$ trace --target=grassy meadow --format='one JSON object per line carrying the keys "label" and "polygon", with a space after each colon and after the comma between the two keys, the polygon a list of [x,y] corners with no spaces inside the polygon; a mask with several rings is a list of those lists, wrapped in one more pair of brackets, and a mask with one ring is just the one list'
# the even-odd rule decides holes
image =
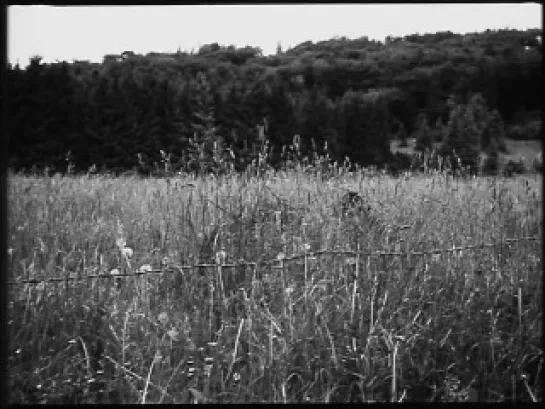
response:
{"label": "grassy meadow", "polygon": [[[522,140],[516,140],[505,137],[506,153],[499,151],[498,160],[499,169],[504,169],[507,163],[511,161],[517,163],[521,162],[525,169],[529,170],[534,168],[535,161],[541,161],[542,149],[542,143],[540,139]],[[390,145],[393,152],[399,152],[405,154],[413,154],[417,152],[415,150],[416,140],[413,138],[407,140],[407,147],[400,146],[400,140],[393,140]]]}
{"label": "grassy meadow", "polygon": [[[257,177],[238,175],[160,179],[116,178],[104,175],[55,177],[12,175],[8,181],[9,344],[8,367],[10,403],[369,402],[428,401],[542,401],[542,346],[542,209],[541,176],[529,175],[507,178],[454,179],[442,173],[394,178],[380,174],[369,175],[340,172],[329,179],[295,170]],[[371,207],[371,212],[341,214],[341,197],[349,189],[359,193]]]}

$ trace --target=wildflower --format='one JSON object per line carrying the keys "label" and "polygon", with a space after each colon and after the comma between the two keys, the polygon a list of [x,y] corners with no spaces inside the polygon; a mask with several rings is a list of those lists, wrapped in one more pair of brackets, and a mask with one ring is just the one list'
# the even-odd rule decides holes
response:
{"label": "wildflower", "polygon": [[159,350],[157,350],[154,357],[154,364],[160,364],[163,358],[163,357]]}
{"label": "wildflower", "polygon": [[201,392],[193,388],[189,388],[188,390],[189,390],[191,398],[191,403],[198,404],[202,403],[206,403],[209,401],[208,400],[205,395]]}
{"label": "wildflower", "polygon": [[123,248],[121,250],[122,255],[126,258],[129,259],[133,256],[133,250],[131,248],[127,247]]}
{"label": "wildflower", "polygon": [[161,324],[166,325],[166,324],[168,321],[168,314],[165,312],[161,312],[158,317],[159,322],[161,322]]}
{"label": "wildflower", "polygon": [[491,337],[490,341],[490,345],[495,346],[499,346],[503,345],[503,342],[501,338],[498,334],[493,334]]}
{"label": "wildflower", "polygon": [[211,357],[205,357],[204,359],[205,363],[204,368],[204,373],[206,377],[209,377],[211,373],[211,371],[213,367],[213,358]]}
{"label": "wildflower", "polygon": [[179,333],[175,328],[173,328],[167,332],[167,334],[171,339],[173,341],[178,341],[178,337]]}
{"label": "wildflower", "polygon": [[344,264],[347,265],[354,265],[358,262],[357,261],[356,257],[347,257],[345,260]]}
{"label": "wildflower", "polygon": [[39,243],[40,247],[40,252],[42,253],[46,253],[47,249],[44,242],[41,238],[38,238]]}
{"label": "wildflower", "polygon": [[217,252],[215,256],[216,264],[220,265],[224,264],[227,256],[226,252],[224,250],[220,250],[222,251]]}
{"label": "wildflower", "polygon": [[196,349],[196,345],[195,344],[192,340],[192,339],[188,338],[190,339],[187,339],[187,349],[192,351]]}
{"label": "wildflower", "polygon": [[121,237],[116,240],[116,244],[120,250],[123,250],[125,248],[126,244],[126,242],[124,238]]}
{"label": "wildflower", "polygon": [[453,249],[453,253],[456,259],[461,259],[463,256],[463,250],[456,248],[456,246],[453,246],[452,251]]}
{"label": "wildflower", "polygon": [[[195,368],[191,367],[188,368],[187,378],[189,379],[193,378],[195,372]],[[188,365],[192,365],[194,363],[191,361],[187,361]]]}
{"label": "wildflower", "polygon": [[143,264],[138,270],[139,273],[143,273],[150,272],[153,270],[151,266],[152,265],[147,264]]}

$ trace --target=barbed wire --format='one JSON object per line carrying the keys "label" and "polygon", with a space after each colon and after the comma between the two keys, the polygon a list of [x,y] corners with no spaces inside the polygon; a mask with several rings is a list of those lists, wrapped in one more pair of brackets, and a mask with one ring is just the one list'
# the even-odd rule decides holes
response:
{"label": "barbed wire", "polygon": [[8,281],[7,285],[36,284],[55,282],[81,281],[93,279],[114,279],[124,277],[135,277],[153,274],[166,274],[179,272],[201,268],[230,269],[228,268],[247,267],[271,266],[278,269],[285,268],[284,263],[304,259],[310,259],[319,256],[335,255],[339,256],[356,257],[382,257],[421,256],[450,253],[510,245],[510,244],[525,241],[541,241],[542,237],[521,237],[517,238],[507,238],[500,242],[488,243],[484,243],[462,246],[455,246],[448,248],[438,249],[438,248],[425,251],[382,251],[378,250],[372,251],[362,252],[347,250],[322,250],[312,251],[274,259],[261,261],[241,261],[230,263],[200,263],[189,265],[178,265],[170,264],[158,269],[148,269],[144,271],[137,271],[126,273],[89,274],[73,276],[41,278],[39,277],[14,281]]}

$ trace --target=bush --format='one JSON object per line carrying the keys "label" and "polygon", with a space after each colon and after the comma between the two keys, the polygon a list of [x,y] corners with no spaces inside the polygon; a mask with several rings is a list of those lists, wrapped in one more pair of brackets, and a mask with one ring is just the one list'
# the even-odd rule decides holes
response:
{"label": "bush", "polygon": [[510,139],[519,140],[528,140],[539,139],[541,132],[542,123],[541,120],[535,120],[523,125],[513,125],[508,128],[507,135]]}
{"label": "bush", "polygon": [[542,125],[542,121],[540,118],[539,120],[535,120],[529,123],[527,126],[529,133],[530,134],[532,139],[539,139],[541,135]]}
{"label": "bush", "polygon": [[504,153],[502,154],[507,154],[508,152],[507,146],[504,139],[502,139],[498,141],[498,148],[499,152]]}
{"label": "bush", "polygon": [[495,139],[491,139],[489,145],[487,146],[486,153],[481,171],[484,175],[496,175],[498,171],[498,144]]}
{"label": "bush", "polygon": [[389,174],[394,175],[398,175],[402,172],[411,169],[411,162],[412,156],[410,155],[399,152],[396,152],[390,156],[387,162],[386,168]]}
{"label": "bush", "polygon": [[505,142],[505,126],[503,121],[498,111],[497,110],[493,110],[490,115],[488,122],[485,127],[481,136],[481,144],[483,148],[489,146],[492,140],[496,140],[497,149],[503,153],[507,153],[507,148]]}
{"label": "bush", "polygon": [[435,140],[433,133],[428,124],[428,122],[425,114],[420,114],[417,119],[417,123],[415,132],[414,136],[416,140],[415,151],[425,152],[427,150],[431,150],[433,141]]}
{"label": "bush", "polygon": [[535,172],[541,173],[543,172],[542,155],[540,152],[534,159],[533,161],[533,165],[532,166]]}
{"label": "bush", "polygon": [[507,137],[511,139],[517,140],[521,140],[526,139],[523,127],[519,125],[514,125],[510,127],[509,127],[507,131]]}
{"label": "bush", "polygon": [[408,143],[407,141],[408,135],[405,126],[401,123],[400,123],[398,128],[397,137],[400,141],[400,147],[408,147]]}
{"label": "bush", "polygon": [[523,174],[527,171],[522,160],[520,160],[517,162],[510,160],[504,167],[503,172],[504,176],[508,176],[508,177],[519,174]]}

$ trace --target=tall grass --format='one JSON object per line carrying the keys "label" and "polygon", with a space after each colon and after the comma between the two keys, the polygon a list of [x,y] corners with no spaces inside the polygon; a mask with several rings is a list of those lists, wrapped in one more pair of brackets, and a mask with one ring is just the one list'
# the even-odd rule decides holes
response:
{"label": "tall grass", "polygon": [[[9,402],[142,403],[229,402],[448,401],[529,401],[542,399],[541,298],[541,241],[523,241],[500,245],[506,238],[541,237],[541,181],[539,177],[454,179],[442,173],[398,178],[342,172],[328,179],[295,170],[268,173],[259,177],[238,174],[162,179],[115,178],[106,176],[48,177],[13,175],[9,180],[9,281],[19,281],[9,286]],[[345,218],[340,210],[340,198],[348,189],[357,191],[372,208],[370,214]],[[411,253],[476,245],[493,242],[498,245],[426,255]],[[365,257],[366,252],[392,252],[398,255]],[[72,281],[40,282],[52,276]],[[139,268],[153,273],[134,276]],[[37,284],[21,283],[36,278]]]}

